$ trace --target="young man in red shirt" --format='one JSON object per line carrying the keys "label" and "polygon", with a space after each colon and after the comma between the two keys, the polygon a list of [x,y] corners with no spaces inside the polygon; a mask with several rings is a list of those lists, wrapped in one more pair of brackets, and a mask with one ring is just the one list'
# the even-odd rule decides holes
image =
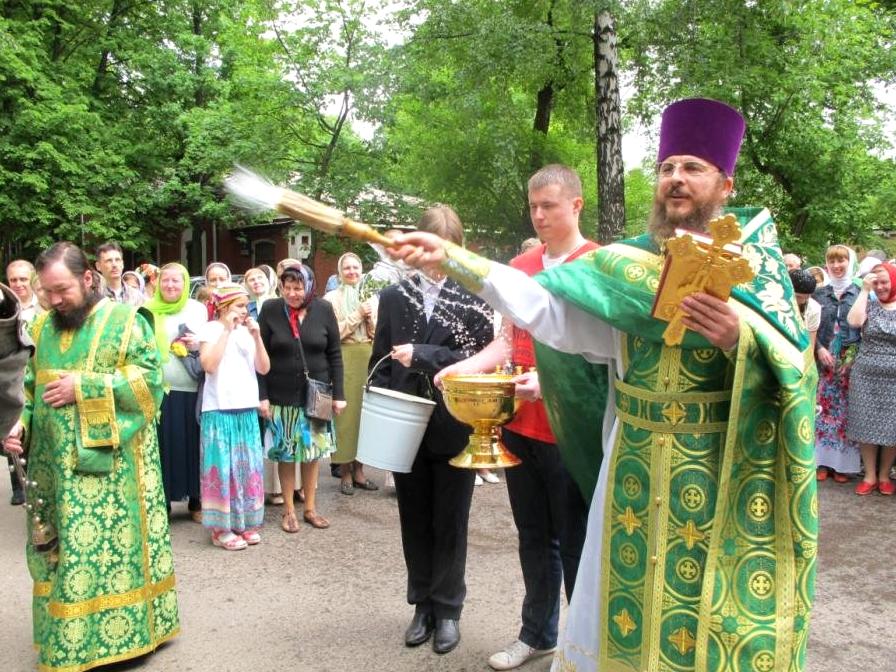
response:
{"label": "young man in red shirt", "polygon": [[[511,506],[519,538],[519,554],[526,590],[522,611],[522,626],[518,639],[489,658],[489,665],[496,670],[513,669],[532,659],[553,652],[557,645],[561,581],[565,581],[567,600],[571,597],[587,523],[588,504],[563,464],[541,397],[533,343],[529,334],[505,321],[500,336],[481,352],[440,372],[436,380],[447,374],[490,371],[509,362],[525,372],[516,379],[516,395],[522,402],[516,415],[502,430],[503,443],[523,462],[505,473]],[[551,164],[536,172],[528,182],[529,208],[534,230],[542,243],[512,259],[511,265],[531,275],[556,265],[570,261],[598,246],[580,234],[579,218],[583,205],[581,180],[576,172],[567,166]]]}

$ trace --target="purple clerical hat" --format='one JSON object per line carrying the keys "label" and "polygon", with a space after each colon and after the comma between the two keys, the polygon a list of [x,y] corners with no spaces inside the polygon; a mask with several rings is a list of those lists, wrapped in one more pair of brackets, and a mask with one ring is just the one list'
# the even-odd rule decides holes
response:
{"label": "purple clerical hat", "polygon": [[732,176],[745,130],[745,121],[737,110],[721,102],[708,99],[684,99],[671,104],[663,112],[661,124],[658,163],[674,155],[692,155],[708,161]]}

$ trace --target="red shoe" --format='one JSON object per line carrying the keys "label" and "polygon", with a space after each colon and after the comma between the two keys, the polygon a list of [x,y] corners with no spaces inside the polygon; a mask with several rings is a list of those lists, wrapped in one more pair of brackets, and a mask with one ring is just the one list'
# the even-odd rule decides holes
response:
{"label": "red shoe", "polygon": [[[878,489],[878,483],[870,483],[865,481],[861,481],[855,488],[855,494],[862,496],[869,495]],[[892,484],[890,486],[891,490],[890,494],[892,494],[892,489],[893,487]]]}
{"label": "red shoe", "polygon": [[836,483],[840,483],[840,484],[848,482],[851,479],[847,475],[839,473],[834,473],[833,479]]}
{"label": "red shoe", "polygon": [[828,477],[829,473],[826,467],[818,467],[816,474],[816,478],[818,482],[825,481]]}
{"label": "red shoe", "polygon": [[878,482],[878,490],[881,495],[887,496],[891,496],[896,494],[896,487],[890,479]]}

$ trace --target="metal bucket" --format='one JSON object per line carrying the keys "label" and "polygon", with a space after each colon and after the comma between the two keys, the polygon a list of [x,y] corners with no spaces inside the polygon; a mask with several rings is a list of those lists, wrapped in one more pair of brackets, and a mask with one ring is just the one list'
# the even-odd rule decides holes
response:
{"label": "metal bucket", "polygon": [[374,371],[390,355],[386,355],[376,363],[368,377],[363,394],[357,454],[356,459],[363,464],[393,472],[406,473],[410,472],[429,420],[436,404],[431,400],[404,393],[369,385]]}

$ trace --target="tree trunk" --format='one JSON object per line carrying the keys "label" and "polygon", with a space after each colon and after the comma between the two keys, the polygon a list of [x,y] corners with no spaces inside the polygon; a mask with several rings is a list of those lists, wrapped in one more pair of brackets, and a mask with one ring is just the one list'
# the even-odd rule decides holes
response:
{"label": "tree trunk", "polygon": [[625,228],[624,170],[622,155],[621,99],[617,74],[618,63],[617,42],[614,17],[605,9],[595,14],[593,39],[594,51],[597,162],[597,189],[599,204],[597,235],[598,241],[605,244],[617,239]]}
{"label": "tree trunk", "polygon": [[[544,162],[543,146],[549,132],[555,93],[554,81],[552,79],[547,81],[537,93],[537,104],[533,124],[534,137],[529,162],[529,175],[533,174],[543,166]],[[527,197],[524,189],[524,200],[519,232],[523,239],[531,235],[532,225],[529,213]],[[548,10],[546,21],[548,28],[553,29],[553,13],[554,3],[552,2]],[[561,40],[555,39],[558,57],[563,48]]]}

